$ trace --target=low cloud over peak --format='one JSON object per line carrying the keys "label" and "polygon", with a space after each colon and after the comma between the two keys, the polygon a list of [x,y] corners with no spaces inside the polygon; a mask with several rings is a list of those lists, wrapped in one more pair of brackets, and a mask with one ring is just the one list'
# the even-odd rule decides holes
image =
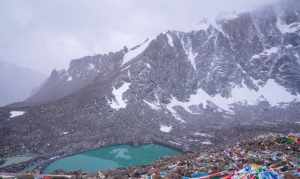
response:
{"label": "low cloud over peak", "polygon": [[231,0],[212,0],[208,1],[200,0],[154,0],[150,1],[130,0],[88,0],[90,1],[80,0],[77,1],[69,0],[36,1],[32,0],[23,1],[13,0],[4,0],[0,2],[0,20],[2,24],[0,31],[0,58],[10,62],[30,67],[48,74],[54,68],[62,68],[66,67],[72,58],[77,58],[81,56],[103,53],[120,49],[125,45],[131,46],[140,42],[147,38],[169,29],[173,30],[185,30],[191,28],[204,17],[213,17],[224,11],[228,12],[233,11],[237,12],[251,9],[264,4],[270,3],[276,0]]}

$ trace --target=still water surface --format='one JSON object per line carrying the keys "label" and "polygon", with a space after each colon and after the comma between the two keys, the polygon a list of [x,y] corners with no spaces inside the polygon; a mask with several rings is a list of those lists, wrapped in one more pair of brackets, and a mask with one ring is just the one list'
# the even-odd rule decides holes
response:
{"label": "still water surface", "polygon": [[148,144],[139,146],[123,145],[119,145],[111,146],[89,151],[60,159],[48,165],[44,171],[44,173],[50,173],[58,169],[62,169],[66,171],[71,171],[80,170],[88,172],[94,172],[100,170],[104,170],[118,168],[133,166],[143,165],[150,164],[162,157],[177,155],[181,153],[180,151],[165,146],[154,144]]}

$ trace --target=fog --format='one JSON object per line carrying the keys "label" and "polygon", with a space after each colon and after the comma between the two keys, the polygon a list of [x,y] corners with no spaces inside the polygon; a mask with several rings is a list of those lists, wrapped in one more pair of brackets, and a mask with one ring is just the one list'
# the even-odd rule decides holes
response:
{"label": "fog", "polygon": [[275,0],[162,0],[153,0],[149,1],[133,0],[56,0],[47,1],[26,0],[0,0],[0,21],[2,24],[0,30],[0,60],[5,60],[12,63],[28,67],[47,74],[54,68],[66,68],[71,59],[83,56],[109,52],[121,49],[124,45],[131,46],[140,42],[148,37],[152,37],[161,32],[168,30],[178,30],[187,31],[196,27],[203,17],[212,18],[222,12],[238,12],[252,9],[258,6],[264,5],[272,2]]}

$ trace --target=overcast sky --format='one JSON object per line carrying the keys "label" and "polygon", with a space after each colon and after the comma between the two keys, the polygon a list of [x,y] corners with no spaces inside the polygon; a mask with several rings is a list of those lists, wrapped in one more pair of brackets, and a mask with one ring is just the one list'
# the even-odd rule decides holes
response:
{"label": "overcast sky", "polygon": [[212,17],[221,12],[237,12],[248,9],[252,9],[263,4],[269,3],[275,0],[147,0],[47,0],[0,0],[0,21],[2,24],[0,28],[0,60],[5,60],[17,64],[29,67],[47,74],[54,68],[60,69],[67,67],[70,60],[81,56],[92,55],[99,53],[104,53],[121,49],[124,45],[131,46],[157,34],[169,30],[181,30],[186,31],[192,28],[204,17]]}

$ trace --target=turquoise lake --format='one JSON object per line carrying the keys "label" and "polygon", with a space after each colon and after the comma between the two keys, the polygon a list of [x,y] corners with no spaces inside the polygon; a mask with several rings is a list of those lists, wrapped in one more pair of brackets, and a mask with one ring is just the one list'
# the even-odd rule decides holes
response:
{"label": "turquoise lake", "polygon": [[146,145],[137,146],[125,145],[119,145],[111,146],[89,151],[60,159],[48,165],[44,171],[44,173],[50,173],[58,169],[62,169],[66,171],[71,171],[80,170],[88,172],[95,172],[101,170],[105,170],[132,166],[136,166],[150,164],[162,157],[178,155],[182,152],[165,146],[154,144],[148,144]]}

